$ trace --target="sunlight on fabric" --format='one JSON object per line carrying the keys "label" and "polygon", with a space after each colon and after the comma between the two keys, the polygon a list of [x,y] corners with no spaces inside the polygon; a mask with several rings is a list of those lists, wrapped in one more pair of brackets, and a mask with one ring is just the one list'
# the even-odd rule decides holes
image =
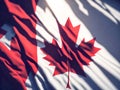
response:
{"label": "sunlight on fabric", "polygon": [[82,13],[83,13],[87,16],[89,16],[88,10],[84,8],[83,4],[80,2],[78,1],[80,0],[75,0],[76,2],[79,6],[80,11],[82,11]]}
{"label": "sunlight on fabric", "polygon": [[[120,80],[120,76],[119,78],[120,73],[119,68],[120,70],[120,66],[119,62],[117,62],[115,58],[110,56],[112,56],[113,55],[108,54],[107,56],[107,51],[106,54],[105,54],[107,57],[102,56],[102,54],[100,53],[105,53],[106,52],[100,52],[99,52],[97,56],[98,57],[93,57],[93,58],[97,64],[104,68],[106,71],[110,71],[108,72],[110,73],[119,80]],[[110,57],[111,57],[112,58],[108,58]],[[111,63],[111,61],[112,61],[112,62]]]}
{"label": "sunlight on fabric", "polygon": [[104,6],[102,1],[100,0],[94,0],[95,2],[99,4],[102,8],[106,9],[106,7]]}
{"label": "sunlight on fabric", "polygon": [[[60,38],[58,33],[58,29],[57,24],[53,16],[48,8],[46,7],[44,11],[40,6],[37,6],[36,12],[36,16],[37,15],[39,20],[41,21],[45,21],[41,23],[42,22],[38,22],[36,26],[37,30],[40,36],[41,33],[42,38],[44,37],[47,39],[44,39],[50,42],[52,41],[52,37],[55,37],[58,41],[59,42],[60,42],[59,38]],[[41,29],[42,27],[42,33],[41,31],[40,27]],[[44,24],[44,28],[43,26]],[[38,3],[39,5],[39,2]],[[50,37],[47,37],[48,36]]]}
{"label": "sunlight on fabric", "polygon": [[[65,0],[53,1],[55,0],[46,0],[48,4],[51,8],[56,16],[57,17],[63,17],[66,19],[60,18],[62,19],[57,18],[59,19],[58,20],[62,23],[67,22],[64,20],[67,19],[68,18],[68,14],[72,14],[67,12],[71,12],[69,11],[69,7],[66,5]],[[60,13],[62,12],[63,9],[64,11],[64,13]],[[66,6],[66,7],[65,8],[65,6]],[[57,8],[58,7],[60,8]]]}
{"label": "sunlight on fabric", "polygon": [[[38,31],[37,34],[37,38],[40,38],[38,40],[43,42],[43,39],[47,40],[49,37],[49,40],[52,40],[52,38],[46,31],[42,26],[41,24],[40,26],[40,23],[36,25],[36,30]],[[38,37],[38,35],[39,35],[39,36]],[[46,36],[46,37],[45,38],[45,36]]]}
{"label": "sunlight on fabric", "polygon": [[94,61],[99,65],[102,67],[112,75],[119,80],[120,80],[119,74],[120,76],[120,72],[119,68],[120,70],[120,65],[119,61],[116,61],[118,60],[114,58],[103,46],[96,42],[95,45],[95,46],[99,46],[101,49],[97,54],[94,58],[93,56]]}
{"label": "sunlight on fabric", "polygon": [[[85,77],[76,75],[77,74],[71,73],[70,80],[73,82],[71,83],[74,89],[75,86],[77,89],[83,90],[92,90],[91,86],[82,78],[86,78]],[[79,79],[79,80],[78,81],[78,79]],[[76,87],[77,86],[79,87]],[[81,89],[80,88],[81,86]]]}
{"label": "sunlight on fabric", "polygon": [[[118,11],[114,8],[108,4],[103,2],[100,0],[95,0],[96,2],[97,3],[103,8],[108,11],[109,11],[109,12],[112,16],[114,18],[118,20],[119,21],[120,21],[120,17],[119,19],[120,15],[120,12]],[[111,3],[112,3],[112,2],[111,1]]]}
{"label": "sunlight on fabric", "polygon": [[91,63],[89,67],[84,67],[85,70],[88,76],[90,76],[95,83],[97,83],[98,87],[99,85],[101,89],[105,89],[106,90],[110,89],[114,90],[118,89],[112,84],[113,83],[109,81],[109,80],[102,72],[94,63]]}
{"label": "sunlight on fabric", "polygon": [[[112,57],[112,53],[111,55],[108,50],[103,46],[99,43],[97,42],[96,41],[95,46],[96,46],[100,47],[102,50],[98,52],[98,56],[102,58],[104,58],[104,59],[107,63],[108,60],[109,62],[110,63],[118,67],[120,64],[118,60],[113,56]],[[104,55],[105,53],[105,57]],[[94,57],[93,56],[93,58],[94,58]],[[107,60],[105,60],[105,59],[106,59]]]}
{"label": "sunlight on fabric", "polygon": [[92,0],[88,0],[89,4],[93,7],[99,11],[107,17],[116,24],[118,23],[114,17],[112,16],[106,11],[94,2]]}
{"label": "sunlight on fabric", "polygon": [[116,19],[120,22],[120,11],[117,11],[116,9],[105,3],[104,5],[105,5],[110,12],[114,17]]}
{"label": "sunlight on fabric", "polygon": [[[53,1],[55,0],[46,0],[49,6],[54,13],[56,17],[60,23],[61,24],[63,24],[64,25],[69,16],[71,18],[69,19],[76,21],[72,24],[74,25],[79,23],[79,22],[78,18],[77,20],[75,14],[72,12],[69,6],[65,1],[66,0]],[[59,8],[58,9],[58,7],[59,7]]]}

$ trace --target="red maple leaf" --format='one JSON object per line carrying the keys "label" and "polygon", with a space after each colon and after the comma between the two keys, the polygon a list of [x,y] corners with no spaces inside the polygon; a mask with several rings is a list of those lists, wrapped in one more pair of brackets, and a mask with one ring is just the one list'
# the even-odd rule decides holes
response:
{"label": "red maple leaf", "polygon": [[69,78],[70,72],[71,72],[81,75],[85,76],[85,74],[83,70],[83,65],[89,65],[89,62],[93,61],[92,60],[91,56],[94,56],[96,52],[100,50],[100,48],[94,47],[95,38],[94,38],[91,40],[87,42],[85,42],[84,38],[78,47],[77,45],[76,47],[76,41],[78,36],[79,28],[80,30],[80,25],[79,25],[75,27],[73,27],[73,26],[69,18],[68,19],[65,25],[66,26],[63,26],[58,23],[60,33],[61,37],[62,44],[62,48],[61,49],[55,39],[52,40],[52,43],[49,43],[45,41],[44,44],[45,42],[45,47],[41,49],[41,50],[47,55],[43,58],[50,62],[50,65],[55,66],[55,68],[53,76],[56,75],[61,74],[67,72],[68,72],[68,79],[67,88],[70,88],[69,81],[70,81]]}

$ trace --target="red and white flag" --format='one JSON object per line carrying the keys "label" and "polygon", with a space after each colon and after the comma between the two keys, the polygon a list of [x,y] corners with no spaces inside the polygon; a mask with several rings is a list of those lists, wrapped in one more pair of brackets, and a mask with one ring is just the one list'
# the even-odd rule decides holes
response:
{"label": "red and white flag", "polygon": [[49,0],[30,0],[32,1],[24,0],[4,0],[0,2],[0,63],[0,90],[120,90],[120,63],[119,65],[120,58],[119,54],[120,52],[119,45],[120,47],[119,38],[120,30],[119,32],[120,25],[120,8],[116,6],[120,4],[119,1],[96,0]]}

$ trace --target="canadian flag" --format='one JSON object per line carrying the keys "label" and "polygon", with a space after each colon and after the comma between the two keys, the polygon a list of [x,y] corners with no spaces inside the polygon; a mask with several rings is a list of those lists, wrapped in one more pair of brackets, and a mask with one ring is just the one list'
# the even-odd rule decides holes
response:
{"label": "canadian flag", "polygon": [[0,2],[0,63],[0,90],[120,90],[120,66],[119,62],[120,54],[119,56],[120,51],[119,47],[120,45],[119,41],[120,37],[119,38],[120,30],[119,32],[120,24],[120,16],[119,1],[105,0],[104,1],[100,0],[30,0],[4,0]]}

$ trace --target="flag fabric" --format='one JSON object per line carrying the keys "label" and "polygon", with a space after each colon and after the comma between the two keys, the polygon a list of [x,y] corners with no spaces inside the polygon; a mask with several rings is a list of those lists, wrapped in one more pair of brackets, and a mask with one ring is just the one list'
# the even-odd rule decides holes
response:
{"label": "flag fabric", "polygon": [[119,56],[120,51],[119,47],[120,45],[119,41],[120,27],[120,9],[119,7],[120,1],[116,0],[115,1],[109,0],[110,1],[104,0],[45,0],[4,0],[0,2],[0,90],[119,90],[120,88],[120,54]]}

